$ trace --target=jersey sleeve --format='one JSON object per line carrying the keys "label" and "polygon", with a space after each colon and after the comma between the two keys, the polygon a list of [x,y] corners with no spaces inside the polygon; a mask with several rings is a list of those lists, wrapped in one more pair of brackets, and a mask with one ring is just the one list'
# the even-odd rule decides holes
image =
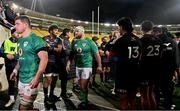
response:
{"label": "jersey sleeve", "polygon": [[98,50],[98,48],[97,45],[94,43],[95,42],[90,39],[88,39],[89,44],[91,48],[93,54],[97,52]]}
{"label": "jersey sleeve", "polygon": [[42,50],[46,50],[46,48],[45,41],[41,38],[37,36],[37,38],[36,36],[34,40],[33,41],[33,48],[35,51],[37,53]]}
{"label": "jersey sleeve", "polygon": [[120,49],[118,49],[120,44],[120,40],[118,39],[112,46],[112,52],[113,54],[117,54],[119,50]]}

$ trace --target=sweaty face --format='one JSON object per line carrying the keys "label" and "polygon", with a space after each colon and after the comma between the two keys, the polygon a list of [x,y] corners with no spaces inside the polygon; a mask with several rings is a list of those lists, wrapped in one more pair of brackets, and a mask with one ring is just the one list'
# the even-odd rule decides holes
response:
{"label": "sweaty face", "polygon": [[19,33],[23,33],[28,27],[27,23],[23,22],[20,20],[16,20],[15,23],[16,32]]}
{"label": "sweaty face", "polygon": [[83,36],[83,32],[79,31],[75,31],[75,33],[74,31],[75,37],[80,38]]}
{"label": "sweaty face", "polygon": [[54,29],[51,31],[52,35],[57,36],[58,34],[59,29],[58,31],[58,29]]}
{"label": "sweaty face", "polygon": [[104,38],[102,42],[107,43],[108,39],[106,38]]}

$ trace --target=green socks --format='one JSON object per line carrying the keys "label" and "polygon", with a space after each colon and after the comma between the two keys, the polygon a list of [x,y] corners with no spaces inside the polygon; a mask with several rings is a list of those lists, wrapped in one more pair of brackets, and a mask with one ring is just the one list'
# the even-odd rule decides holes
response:
{"label": "green socks", "polygon": [[81,90],[80,94],[80,98],[81,102],[88,103],[88,90],[87,89],[85,90]]}

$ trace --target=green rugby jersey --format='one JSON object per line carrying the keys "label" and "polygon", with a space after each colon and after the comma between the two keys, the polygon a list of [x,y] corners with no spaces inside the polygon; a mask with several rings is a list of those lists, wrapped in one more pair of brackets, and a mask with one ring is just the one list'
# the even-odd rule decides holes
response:
{"label": "green rugby jersey", "polygon": [[23,37],[19,38],[18,43],[19,60],[20,67],[19,72],[19,80],[23,83],[30,83],[34,77],[37,71],[39,66],[39,62],[40,60],[37,54],[40,49],[44,47],[45,47],[45,43],[42,38],[41,38],[35,34],[36,33],[31,32],[28,37],[24,38]]}
{"label": "green rugby jersey", "polygon": [[91,39],[87,38],[82,38],[84,39],[74,39],[72,43],[72,50],[75,55],[75,62],[77,67],[84,68],[90,68],[92,67],[93,55],[95,53],[99,50],[98,49],[96,45]]}

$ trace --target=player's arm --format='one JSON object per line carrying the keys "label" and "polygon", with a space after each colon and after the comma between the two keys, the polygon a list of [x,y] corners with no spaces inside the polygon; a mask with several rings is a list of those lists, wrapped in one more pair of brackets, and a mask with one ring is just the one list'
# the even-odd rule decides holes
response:
{"label": "player's arm", "polygon": [[94,52],[94,55],[98,65],[97,70],[98,73],[101,73],[102,71],[101,56],[100,58],[100,56],[98,50],[95,54]]}
{"label": "player's arm", "polygon": [[70,54],[67,61],[66,67],[66,71],[69,72],[70,70],[70,65],[72,60],[74,59],[75,55],[73,51],[71,50]]}
{"label": "player's arm", "polygon": [[97,67],[97,72],[100,73],[102,72],[102,68],[101,59],[98,49],[97,45],[92,41],[88,42],[90,43],[92,52],[96,60],[98,66]]}
{"label": "player's arm", "polygon": [[42,75],[45,70],[48,60],[48,55],[46,51],[42,50],[38,52],[38,56],[40,60],[38,69],[37,73],[36,73],[34,78],[33,79],[30,84],[30,87],[33,88],[37,87],[37,84],[38,86],[40,76]]}
{"label": "player's arm", "polygon": [[10,80],[15,80],[17,76],[20,66],[19,64],[19,60],[18,60],[16,65],[13,71],[10,76]]}
{"label": "player's arm", "polygon": [[101,62],[101,58],[99,52],[97,51],[98,52],[94,53],[95,58],[98,64],[98,67],[102,67]]}

